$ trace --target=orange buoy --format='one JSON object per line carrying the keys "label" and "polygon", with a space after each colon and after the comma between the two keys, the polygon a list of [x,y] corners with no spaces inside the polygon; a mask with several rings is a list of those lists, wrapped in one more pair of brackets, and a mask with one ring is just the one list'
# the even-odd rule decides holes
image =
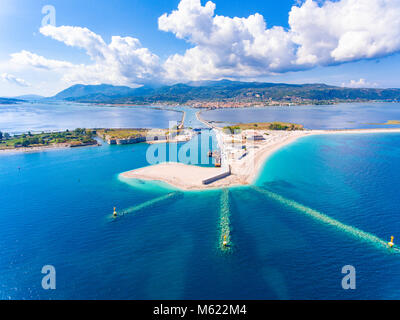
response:
{"label": "orange buoy", "polygon": [[227,246],[227,237],[225,234],[224,237],[223,246]]}

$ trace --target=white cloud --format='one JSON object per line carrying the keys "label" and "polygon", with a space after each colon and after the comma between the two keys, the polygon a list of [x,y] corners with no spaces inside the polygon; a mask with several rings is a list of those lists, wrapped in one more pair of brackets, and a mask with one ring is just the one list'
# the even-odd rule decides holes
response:
{"label": "white cloud", "polygon": [[23,79],[17,77],[11,74],[6,73],[2,73],[1,75],[0,73],[0,79],[9,83],[15,84],[22,87],[28,87],[31,85]]}
{"label": "white cloud", "polygon": [[314,1],[308,0],[300,7],[293,7],[289,15],[290,33],[295,44],[299,46],[297,53],[297,63],[307,65],[327,65],[362,59],[379,57],[396,52],[400,50],[400,0],[356,0],[326,1],[320,6]]}
{"label": "white cloud", "polygon": [[188,80],[198,80],[203,78],[234,77],[251,77],[300,69],[293,62],[295,58],[295,47],[288,32],[281,27],[267,28],[266,23],[261,15],[257,13],[246,18],[233,18],[222,16],[214,15],[215,4],[209,1],[203,7],[199,0],[182,0],[177,9],[168,15],[164,14],[159,19],[159,30],[172,32],[179,38],[185,39],[195,45],[183,55],[174,55],[168,58],[164,65],[167,77],[172,78],[182,77]]}
{"label": "white cloud", "polygon": [[48,26],[41,27],[40,31],[43,35],[51,37],[56,40],[62,42],[69,46],[74,47],[85,49],[88,55],[94,60],[100,59],[104,59],[104,51],[107,46],[103,39],[98,35],[86,28],[79,27],[65,26],[56,27],[51,25],[46,25]]}
{"label": "white cloud", "polygon": [[369,82],[362,78],[357,81],[358,80],[351,80],[347,83],[342,83],[342,87],[355,88],[373,88],[378,87],[378,84],[376,83]]}
{"label": "white cloud", "polygon": [[334,65],[362,59],[368,59],[386,56],[400,51],[400,0],[344,0],[336,1],[298,0],[289,13],[289,28],[284,28],[279,26],[269,27],[263,16],[255,13],[247,17],[229,17],[215,14],[216,5],[210,1],[202,5],[200,0],[181,0],[177,9],[159,16],[158,25],[160,30],[173,33],[177,38],[185,40],[193,46],[183,54],[174,54],[163,61],[148,49],[143,47],[137,38],[113,36],[110,43],[106,43],[101,36],[86,28],[69,26],[45,26],[40,29],[41,34],[64,43],[69,46],[85,50],[92,62],[88,64],[77,65],[66,61],[50,59],[25,50],[12,54],[11,64],[56,72],[64,82],[69,84],[78,82],[87,84],[108,83],[134,86],[151,81],[178,82],[198,80],[227,78],[256,79],[271,75],[308,69],[318,66]]}
{"label": "white cloud", "polygon": [[108,46],[101,37],[86,28],[66,26],[56,27],[48,25],[40,29],[41,33],[54,39],[65,43],[66,45],[84,49],[94,63],[76,68],[72,68],[71,72],[65,74],[65,80],[70,82],[101,83],[127,84],[144,83],[158,77],[160,72],[160,66],[159,57],[146,48],[142,47],[138,39],[130,37],[113,36]]}
{"label": "white cloud", "polygon": [[308,69],[313,67],[337,64],[364,59],[380,57],[400,51],[400,0],[355,0],[325,1],[320,5],[318,1],[309,0],[298,2],[298,6],[293,6],[289,14],[289,29],[278,27],[268,28],[263,16],[257,13],[246,18],[229,17],[214,15],[215,4],[209,1],[202,7],[200,0],[181,0],[178,9],[159,17],[159,30],[172,32],[179,38],[187,40],[195,46],[182,55],[174,55],[168,58],[164,65],[167,77],[174,79],[181,77],[192,80],[205,78],[232,77],[252,77]]}
{"label": "white cloud", "polygon": [[11,58],[10,62],[16,65],[21,66],[28,66],[41,69],[51,70],[66,69],[74,67],[72,63],[65,61],[47,59],[47,58],[38,55],[25,50],[17,53],[11,54]]}

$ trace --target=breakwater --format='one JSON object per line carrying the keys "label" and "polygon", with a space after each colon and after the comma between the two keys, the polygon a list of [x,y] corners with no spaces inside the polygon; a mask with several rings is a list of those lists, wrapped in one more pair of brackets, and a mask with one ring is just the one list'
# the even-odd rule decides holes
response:
{"label": "breakwater", "polygon": [[355,227],[345,224],[318,211],[303,205],[293,200],[288,199],[280,195],[265,189],[259,187],[253,186],[251,188],[256,191],[263,195],[275,200],[286,206],[290,207],[303,214],[308,216],[321,223],[323,223],[347,234],[359,240],[366,242],[375,246],[382,249],[390,250],[394,252],[400,252],[399,248],[395,248],[389,249],[388,242],[374,235],[367,232],[361,230]]}
{"label": "breakwater", "polygon": [[226,252],[231,252],[233,248],[233,245],[231,237],[231,226],[230,215],[231,215],[229,195],[229,189],[223,189],[221,193],[220,204],[220,215],[219,230],[218,247],[221,251]]}
{"label": "breakwater", "polygon": [[117,213],[117,217],[122,216],[142,211],[140,210],[148,209],[154,206],[159,205],[169,200],[176,199],[183,197],[183,193],[181,192],[174,192],[152,199],[140,204],[120,210]]}

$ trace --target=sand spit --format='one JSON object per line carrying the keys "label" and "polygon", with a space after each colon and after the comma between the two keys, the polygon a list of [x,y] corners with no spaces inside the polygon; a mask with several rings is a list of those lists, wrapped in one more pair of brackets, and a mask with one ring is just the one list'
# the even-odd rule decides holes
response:
{"label": "sand spit", "polygon": [[[251,184],[257,177],[266,160],[276,151],[302,137],[314,135],[335,134],[356,134],[379,133],[400,133],[400,129],[366,129],[344,130],[315,130],[293,131],[252,131],[245,130],[240,137],[227,134],[218,129],[214,129],[216,133],[220,149],[221,149],[223,168],[203,167],[178,163],[163,163],[142,168],[122,173],[122,177],[146,180],[153,180],[162,181],[183,190],[196,190],[220,188]],[[217,175],[221,175],[229,166],[231,174],[212,183],[204,185],[203,181]],[[242,143],[244,135],[262,136],[262,140],[249,142],[249,139]]]}

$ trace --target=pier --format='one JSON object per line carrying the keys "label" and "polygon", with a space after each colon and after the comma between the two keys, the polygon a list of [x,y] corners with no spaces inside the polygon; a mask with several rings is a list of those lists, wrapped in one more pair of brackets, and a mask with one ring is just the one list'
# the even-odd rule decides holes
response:
{"label": "pier", "polygon": [[226,170],[222,170],[217,174],[209,177],[203,180],[202,179],[202,184],[205,185],[207,185],[217,181],[225,178],[231,175],[231,168],[229,165],[228,168]]}
{"label": "pier", "polygon": [[183,114],[181,122],[178,126],[177,129],[180,130],[184,128],[184,123],[186,115],[186,111],[183,111]]}

